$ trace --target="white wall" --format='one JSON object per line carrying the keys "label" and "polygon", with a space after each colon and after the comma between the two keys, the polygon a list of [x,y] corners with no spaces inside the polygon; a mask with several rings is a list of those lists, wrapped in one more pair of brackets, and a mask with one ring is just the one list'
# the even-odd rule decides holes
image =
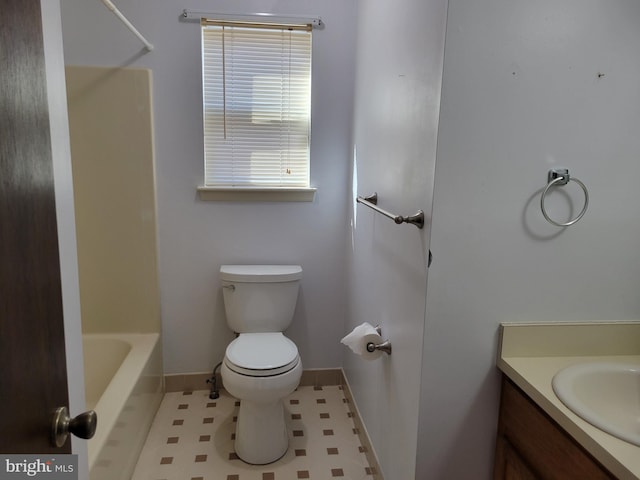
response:
{"label": "white wall", "polygon": [[[67,378],[69,401],[68,409],[72,417],[85,411],[86,407],[85,399],[79,287],[75,232],[73,185],[71,170],[70,150],[64,70],[60,3],[56,1],[42,1],[41,6],[41,15],[46,74],[51,145],[55,190],[56,211],[62,294]],[[78,454],[78,478],[88,478],[87,441],[71,435],[72,453]]]}
{"label": "white wall", "polygon": [[[350,214],[352,223],[348,263],[349,269],[348,330],[365,321],[382,326],[383,336],[392,342],[393,355],[367,363],[345,349],[344,368],[358,407],[379,458],[384,475],[389,480],[413,480],[415,467],[425,300],[432,194],[443,53],[446,0],[412,1],[362,0],[359,4],[357,71],[355,89],[353,183]],[[362,205],[354,205],[355,195],[366,195],[378,191],[379,207],[401,215],[410,215],[421,209],[426,212],[427,227],[421,231],[412,225],[399,225]]]}
{"label": "white wall", "polygon": [[[289,335],[298,345],[305,368],[338,367],[341,361],[339,339],[343,334],[346,288],[342,273],[345,253],[348,165],[352,107],[355,1],[335,0],[248,0],[192,1],[187,4],[173,0],[121,0],[115,3],[132,22],[155,46],[154,52],[144,53],[138,40],[98,1],[62,0],[66,64],[147,67],[153,71],[159,258],[165,373],[208,372],[222,357],[232,334],[226,326],[218,276],[219,265],[227,263],[290,263],[303,265],[304,273],[298,306]],[[258,203],[202,202],[197,199],[196,188],[203,177],[200,45],[199,24],[178,21],[183,8],[234,13],[267,12],[321,16],[327,26],[313,34],[313,97],[311,167],[311,182],[318,190],[314,203]]]}
{"label": "white wall", "polygon": [[[344,367],[388,479],[433,478],[490,479],[498,400],[498,375],[494,367],[498,322],[633,319],[640,317],[638,244],[640,209],[635,186],[640,174],[638,59],[640,8],[635,0],[504,1],[450,0],[432,230],[398,225],[352,202],[352,195],[378,191],[382,208],[406,215],[419,207],[430,213],[445,0],[359,1],[359,44],[354,137],[358,187],[346,194],[352,96],[354,4],[342,1],[195,2],[186,6],[169,0],[121,0],[118,4],[157,48],[153,53],[138,56],[139,43],[96,1],[62,0],[66,61],[71,64],[136,65],[154,70],[160,259],[166,369],[175,373],[206,370],[219,359],[230,334],[224,324],[216,271],[221,262],[290,261],[303,264],[305,277],[291,337],[299,344],[306,367],[333,367],[341,365],[338,338],[361,321],[380,323],[395,347],[391,357],[367,364],[344,352]],[[234,11],[245,9],[322,15],[328,27],[314,36],[314,114],[312,182],[320,189],[314,204],[260,204],[200,203],[194,191],[201,177],[198,27],[177,22],[181,8]],[[547,224],[539,211],[538,198],[550,167],[563,165],[590,187],[591,205],[582,221],[564,231]],[[583,198],[569,187],[550,198],[550,213],[563,217],[569,198],[576,214]],[[426,259],[430,233],[434,257],[425,307]],[[344,225],[347,213],[356,223],[349,232]],[[348,281],[341,278],[346,261]],[[345,258],[344,237],[350,235]]]}
{"label": "white wall", "polygon": [[[499,388],[495,362],[498,322],[523,322],[640,319],[640,254],[640,205],[637,182],[640,177],[640,90],[637,83],[640,75],[640,3],[630,0],[600,1],[450,0],[447,32],[431,243],[434,259],[429,274],[417,478],[450,479],[491,479]],[[577,224],[563,230],[546,223],[539,208],[539,196],[546,183],[547,169],[563,165],[588,186],[591,200],[588,212]],[[558,219],[567,218],[569,198],[573,198],[573,215],[577,214],[583,203],[578,187],[569,184],[571,196],[555,195],[549,199],[550,210]]]}

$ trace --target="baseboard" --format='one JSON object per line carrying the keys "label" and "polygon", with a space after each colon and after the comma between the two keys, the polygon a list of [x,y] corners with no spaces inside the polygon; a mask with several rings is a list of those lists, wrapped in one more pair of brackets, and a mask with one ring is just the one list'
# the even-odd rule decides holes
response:
{"label": "baseboard", "polygon": [[[164,375],[166,392],[178,392],[202,390],[210,389],[210,384],[206,381],[212,377],[212,372],[207,373],[174,374],[172,375]],[[342,370],[338,368],[332,369],[304,369],[299,386],[319,386],[342,385],[344,378]],[[216,374],[217,385],[222,386],[222,382],[219,371]]]}
{"label": "baseboard", "polygon": [[[207,390],[211,387],[206,381],[211,378],[212,374],[211,372],[207,373],[177,374],[168,375],[164,374],[165,385],[165,393],[176,392],[194,391],[201,390]],[[219,378],[219,372],[217,376]]]}
{"label": "baseboard", "polygon": [[356,403],[353,397],[350,387],[342,369],[340,369],[341,377],[341,383],[344,395],[348,404],[352,406],[350,408],[356,430],[366,457],[371,469],[370,473],[372,474],[374,480],[384,480],[380,467],[378,459],[362,419]]}

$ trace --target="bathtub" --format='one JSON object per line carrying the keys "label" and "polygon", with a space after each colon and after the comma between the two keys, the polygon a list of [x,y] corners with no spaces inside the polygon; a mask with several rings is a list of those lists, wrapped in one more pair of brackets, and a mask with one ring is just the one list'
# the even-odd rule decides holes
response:
{"label": "bathtub", "polygon": [[88,441],[88,457],[91,480],[129,480],[134,469],[153,419],[162,399],[163,391],[161,349],[158,334],[83,334],[83,343],[85,374],[85,392],[87,407],[96,411],[98,419],[97,429],[94,437]]}

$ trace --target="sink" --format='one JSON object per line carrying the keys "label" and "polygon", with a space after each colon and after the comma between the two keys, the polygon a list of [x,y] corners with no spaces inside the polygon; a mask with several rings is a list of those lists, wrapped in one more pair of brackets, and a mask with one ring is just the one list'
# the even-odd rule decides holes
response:
{"label": "sink", "polygon": [[580,417],[594,426],[607,433],[635,445],[640,446],[640,364],[605,362],[592,362],[572,365],[561,370],[553,377],[552,384],[554,392],[564,405]]}

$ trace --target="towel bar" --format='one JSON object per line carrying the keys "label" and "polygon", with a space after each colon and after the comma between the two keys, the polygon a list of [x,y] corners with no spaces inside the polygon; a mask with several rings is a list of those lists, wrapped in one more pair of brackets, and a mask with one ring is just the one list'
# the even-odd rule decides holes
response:
{"label": "towel bar", "polygon": [[377,192],[375,192],[371,195],[366,197],[358,196],[356,201],[393,220],[397,224],[408,223],[414,225],[421,230],[424,226],[424,212],[420,209],[415,215],[407,216],[396,215],[385,210],[377,206]]}

